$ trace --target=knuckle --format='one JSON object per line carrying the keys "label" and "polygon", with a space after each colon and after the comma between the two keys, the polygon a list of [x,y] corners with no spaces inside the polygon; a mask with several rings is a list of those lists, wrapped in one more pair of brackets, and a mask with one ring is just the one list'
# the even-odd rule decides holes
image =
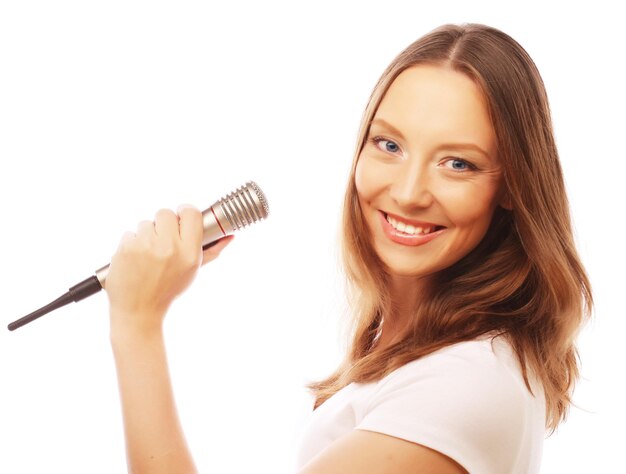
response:
{"label": "knuckle", "polygon": [[178,215],[181,220],[185,220],[187,222],[200,222],[202,215],[200,210],[194,207],[188,207],[184,206],[178,208]]}
{"label": "knuckle", "polygon": [[124,249],[133,244],[136,239],[136,235],[134,232],[130,231],[125,231],[127,232],[124,232],[120,239],[118,247],[120,248],[120,250]]}
{"label": "knuckle", "polygon": [[134,232],[130,231],[126,231],[121,237],[120,242],[123,243],[127,243],[131,241],[135,238],[136,234]]}
{"label": "knuckle", "polygon": [[182,204],[178,207],[177,211],[179,215],[183,213],[193,214],[197,214],[201,212],[199,210],[197,207],[190,204]]}
{"label": "knuckle", "polygon": [[143,220],[138,223],[137,228],[137,234],[142,234],[148,231],[153,229],[153,222],[148,220]]}
{"label": "knuckle", "polygon": [[176,217],[176,215],[171,209],[163,208],[157,211],[156,215],[157,217],[168,218],[172,218]]}

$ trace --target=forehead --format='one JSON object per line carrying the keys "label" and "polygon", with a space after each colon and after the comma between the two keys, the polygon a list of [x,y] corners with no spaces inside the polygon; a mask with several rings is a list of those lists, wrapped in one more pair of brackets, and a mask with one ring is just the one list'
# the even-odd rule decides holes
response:
{"label": "forehead", "polygon": [[474,81],[464,74],[441,66],[425,65],[418,65],[405,70],[394,80],[382,100],[374,118],[381,118],[397,127],[407,140],[414,140],[423,142],[432,141],[466,141],[473,142],[493,152],[495,147],[495,134],[489,115],[488,107],[481,90]]}

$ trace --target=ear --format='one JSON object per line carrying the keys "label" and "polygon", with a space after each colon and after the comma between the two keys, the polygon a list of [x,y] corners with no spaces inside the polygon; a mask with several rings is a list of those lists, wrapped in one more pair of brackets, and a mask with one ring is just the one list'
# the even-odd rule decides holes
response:
{"label": "ear", "polygon": [[503,188],[501,188],[499,192],[498,203],[499,206],[505,209],[510,211],[513,210],[513,206],[511,197],[507,190]]}

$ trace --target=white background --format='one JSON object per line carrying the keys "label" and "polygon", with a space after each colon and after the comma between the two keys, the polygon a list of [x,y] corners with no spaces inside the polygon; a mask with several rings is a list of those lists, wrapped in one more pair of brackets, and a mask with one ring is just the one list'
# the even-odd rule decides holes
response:
{"label": "white background", "polygon": [[345,309],[336,242],[340,209],[361,115],[378,77],[395,55],[417,38],[443,23],[480,22],[500,28],[518,40],[537,62],[548,91],[580,252],[594,285],[597,312],[579,340],[583,374],[568,421],[545,444],[542,473],[613,471],[622,464],[624,415],[622,395],[624,331],[623,286],[624,115],[623,24],[611,2],[553,7],[547,3],[425,2],[286,2],[45,1],[15,0],[0,3],[0,318],[0,473],[106,473],[126,471],[120,407],[108,336],[107,303],[105,292],[55,311],[15,332],[4,330],[5,325],[58,297],[110,259],[122,234],[163,207],[175,208],[186,201],[203,209],[248,180],[255,180],[269,196],[271,218],[240,233],[217,261],[203,268],[191,288],[174,304],[166,321],[167,346],[178,405],[186,435],[201,473],[290,472],[311,401],[302,385],[327,375],[338,363],[343,346],[340,321]]}

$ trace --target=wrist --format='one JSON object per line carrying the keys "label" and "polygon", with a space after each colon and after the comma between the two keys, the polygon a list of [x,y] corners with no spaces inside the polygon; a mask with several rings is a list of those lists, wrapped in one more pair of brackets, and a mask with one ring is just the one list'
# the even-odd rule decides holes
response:
{"label": "wrist", "polygon": [[114,348],[148,344],[163,341],[163,320],[165,315],[165,311],[134,311],[110,309],[110,340]]}

